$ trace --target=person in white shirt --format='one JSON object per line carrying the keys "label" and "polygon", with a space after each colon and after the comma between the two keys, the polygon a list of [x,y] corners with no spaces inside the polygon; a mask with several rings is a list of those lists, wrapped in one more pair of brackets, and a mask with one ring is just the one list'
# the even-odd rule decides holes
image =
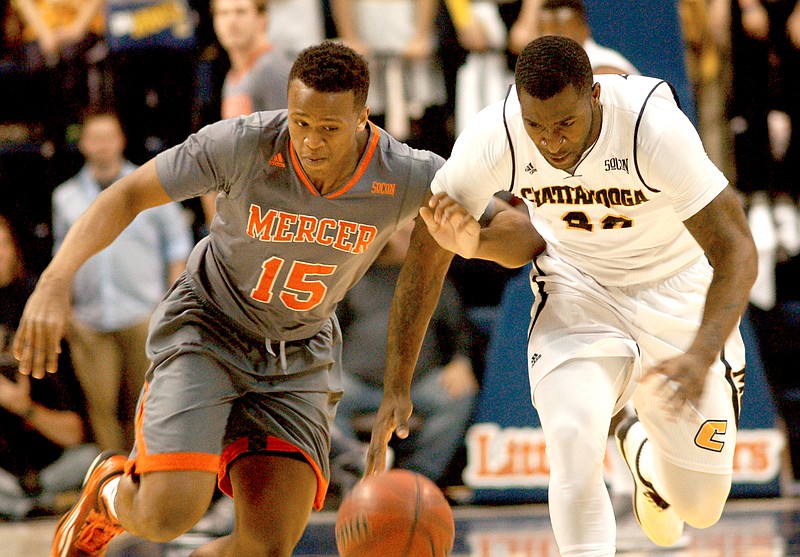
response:
{"label": "person in white shirt", "polygon": [[570,38],[581,44],[589,58],[594,74],[613,73],[635,75],[640,73],[630,61],[618,51],[599,45],[593,40],[586,14],[586,9],[583,0],[543,0],[538,19],[540,35],[558,35]]}

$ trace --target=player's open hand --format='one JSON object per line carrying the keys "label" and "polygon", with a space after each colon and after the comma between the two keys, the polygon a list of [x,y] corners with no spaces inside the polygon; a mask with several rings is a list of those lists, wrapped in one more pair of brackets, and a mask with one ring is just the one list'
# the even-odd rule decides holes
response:
{"label": "player's open hand", "polygon": [[56,279],[47,279],[44,274],[26,304],[21,321],[17,329],[12,349],[14,355],[19,361],[19,370],[21,374],[32,375],[36,378],[43,378],[46,372],[53,373],[57,371],[58,358],[61,348],[61,343],[70,309],[70,295],[69,282]]}
{"label": "player's open hand", "polygon": [[386,470],[386,458],[387,446],[394,432],[400,438],[406,438],[409,433],[408,421],[414,408],[410,396],[394,397],[385,394],[377,413],[372,429],[370,444],[368,451],[364,477],[369,476]]}
{"label": "player's open hand", "polygon": [[468,213],[464,207],[444,193],[439,193],[429,198],[428,207],[420,207],[420,213],[431,235],[441,247],[457,254],[467,259],[473,258],[477,252],[480,239],[480,224]]}
{"label": "player's open hand", "polygon": [[663,394],[663,400],[668,410],[676,416],[684,405],[688,404],[696,407],[702,395],[709,370],[709,362],[688,353],[662,362],[649,369],[644,376],[644,381],[659,382],[658,387]]}

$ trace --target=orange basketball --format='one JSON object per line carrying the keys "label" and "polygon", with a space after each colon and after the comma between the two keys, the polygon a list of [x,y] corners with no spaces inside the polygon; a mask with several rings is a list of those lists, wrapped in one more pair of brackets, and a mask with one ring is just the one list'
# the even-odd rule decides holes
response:
{"label": "orange basketball", "polygon": [[451,508],[440,489],[430,480],[419,474],[405,470],[395,469],[385,473],[368,477],[360,481],[344,499],[338,511],[335,529],[338,551],[342,557],[446,557],[451,553],[454,541],[454,521]]}

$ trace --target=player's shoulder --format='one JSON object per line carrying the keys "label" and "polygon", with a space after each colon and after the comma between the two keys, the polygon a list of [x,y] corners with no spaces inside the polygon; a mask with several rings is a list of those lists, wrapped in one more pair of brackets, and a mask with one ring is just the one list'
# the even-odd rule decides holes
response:
{"label": "player's shoulder", "polygon": [[609,106],[638,113],[645,107],[653,102],[662,103],[673,108],[679,108],[677,96],[671,84],[665,80],[648,76],[634,75],[604,74],[594,76],[595,82],[601,85],[601,101],[605,106]]}
{"label": "player's shoulder", "polygon": [[506,156],[510,137],[513,143],[521,134],[525,134],[518,97],[513,87],[504,99],[490,104],[475,115],[460,133],[454,145],[451,158],[456,157],[463,163],[465,156],[469,161],[487,157],[498,160]]}
{"label": "player's shoulder", "polygon": [[287,130],[287,120],[286,109],[269,111],[259,111],[252,113],[218,121],[203,128],[199,133],[207,136],[217,141],[233,143],[237,148],[245,148],[249,145],[256,146],[278,137]]}

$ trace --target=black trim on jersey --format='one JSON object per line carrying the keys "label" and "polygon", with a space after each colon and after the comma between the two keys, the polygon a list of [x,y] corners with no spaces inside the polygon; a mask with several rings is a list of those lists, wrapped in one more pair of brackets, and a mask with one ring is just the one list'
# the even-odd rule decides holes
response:
{"label": "black trim on jersey", "polygon": [[515,154],[511,136],[506,116],[506,107],[509,96],[513,87],[512,83],[509,87],[503,103],[503,121],[509,145],[512,161],[512,172],[510,185],[507,191],[510,193],[513,191],[516,171]]}
{"label": "black trim on jersey", "polygon": [[660,80],[647,95],[643,103],[636,121],[633,140],[633,152],[634,164],[638,177],[644,186],[650,191],[656,193],[660,193],[660,190],[649,187],[641,174],[638,163],[637,152],[637,141],[639,128],[647,102],[652,95],[659,86],[665,83],[669,86],[675,98],[676,103],[680,109],[680,106],[674,89],[666,80]]}
{"label": "black trim on jersey", "polygon": [[670,89],[673,96],[675,102],[679,109],[683,112],[685,112],[682,107],[676,88],[669,82],[666,82]]}
{"label": "black trim on jersey", "polygon": [[[531,335],[536,322],[546,303],[548,298],[548,294],[544,288],[544,283],[537,281],[535,277],[530,279],[537,287],[538,295],[540,302],[538,303],[536,311],[531,321],[527,337],[528,342],[530,342]],[[536,269],[538,275],[543,277],[544,273],[533,259],[532,264]]]}
{"label": "black trim on jersey", "polygon": [[737,372],[733,372],[731,364],[726,360],[724,347],[720,354],[720,360],[725,367],[725,379],[732,389],[732,400],[731,400],[734,411],[735,421],[738,429],[738,426],[741,409],[740,401],[742,393],[741,394],[734,376],[743,376],[746,370],[742,369]]}

